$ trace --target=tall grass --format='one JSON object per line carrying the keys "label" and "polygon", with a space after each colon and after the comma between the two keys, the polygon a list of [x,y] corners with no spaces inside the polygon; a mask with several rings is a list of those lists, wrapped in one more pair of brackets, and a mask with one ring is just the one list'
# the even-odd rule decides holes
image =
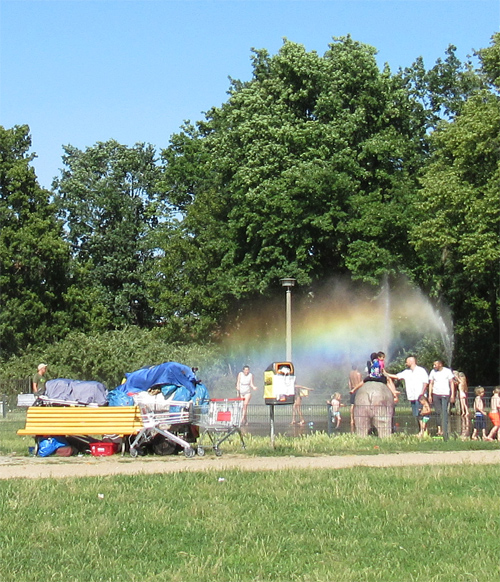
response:
{"label": "tall grass", "polygon": [[1,576],[2,582],[98,582],[188,582],[235,582],[254,581],[301,582],[364,581],[486,582],[499,579],[498,543],[500,527],[496,514],[497,484],[500,477],[499,466],[459,466],[386,469],[360,468],[338,470],[255,472],[226,471],[126,477],[0,481],[0,522]]}

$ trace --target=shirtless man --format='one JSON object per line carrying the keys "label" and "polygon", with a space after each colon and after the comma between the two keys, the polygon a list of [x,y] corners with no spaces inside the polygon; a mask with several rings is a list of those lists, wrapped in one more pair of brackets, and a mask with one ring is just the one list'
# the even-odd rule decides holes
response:
{"label": "shirtless man", "polygon": [[355,428],[354,415],[354,406],[355,394],[354,390],[363,380],[362,373],[358,370],[357,366],[353,365],[350,373],[349,374],[349,380],[348,380],[350,396],[350,420],[351,432],[354,432]]}

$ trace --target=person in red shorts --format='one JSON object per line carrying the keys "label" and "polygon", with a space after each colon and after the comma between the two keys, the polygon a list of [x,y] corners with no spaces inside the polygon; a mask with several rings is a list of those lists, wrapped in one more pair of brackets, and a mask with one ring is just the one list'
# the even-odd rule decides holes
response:
{"label": "person in red shorts", "polygon": [[500,442],[500,387],[496,387],[493,391],[493,394],[491,400],[491,410],[489,414],[489,417],[493,424],[493,426],[488,435],[483,439],[489,441],[493,441],[495,436]]}

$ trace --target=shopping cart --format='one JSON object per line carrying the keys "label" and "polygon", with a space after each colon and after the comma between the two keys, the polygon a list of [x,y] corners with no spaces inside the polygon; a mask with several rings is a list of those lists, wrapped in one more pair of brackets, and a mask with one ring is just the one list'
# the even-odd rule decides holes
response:
{"label": "shopping cart", "polygon": [[160,435],[173,446],[171,450],[174,451],[177,446],[183,449],[185,456],[189,458],[195,456],[196,451],[189,442],[180,436],[180,428],[185,427],[190,428],[190,424],[193,418],[193,402],[170,401],[167,409],[157,410],[145,404],[140,406],[140,411],[143,427],[134,439],[130,444],[130,456],[137,457],[140,451],[144,449],[144,445],[152,441]]}
{"label": "shopping cart", "polygon": [[234,399],[212,399],[207,403],[200,406],[195,406],[193,410],[193,418],[192,423],[202,429],[198,443],[197,449],[198,455],[202,456],[206,453],[203,447],[203,442],[206,435],[210,440],[211,444],[214,451],[217,456],[221,456],[222,452],[218,446],[235,433],[239,435],[243,449],[245,449],[245,443],[240,428],[242,417],[244,399],[240,398]]}

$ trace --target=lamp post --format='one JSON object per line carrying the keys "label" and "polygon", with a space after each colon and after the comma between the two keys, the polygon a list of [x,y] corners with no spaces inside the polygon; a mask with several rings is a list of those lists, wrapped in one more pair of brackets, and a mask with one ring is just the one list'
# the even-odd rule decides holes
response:
{"label": "lamp post", "polygon": [[297,279],[291,278],[281,278],[280,281],[282,285],[286,290],[286,361],[291,362],[292,358],[292,348],[291,325],[291,291],[295,284]]}

